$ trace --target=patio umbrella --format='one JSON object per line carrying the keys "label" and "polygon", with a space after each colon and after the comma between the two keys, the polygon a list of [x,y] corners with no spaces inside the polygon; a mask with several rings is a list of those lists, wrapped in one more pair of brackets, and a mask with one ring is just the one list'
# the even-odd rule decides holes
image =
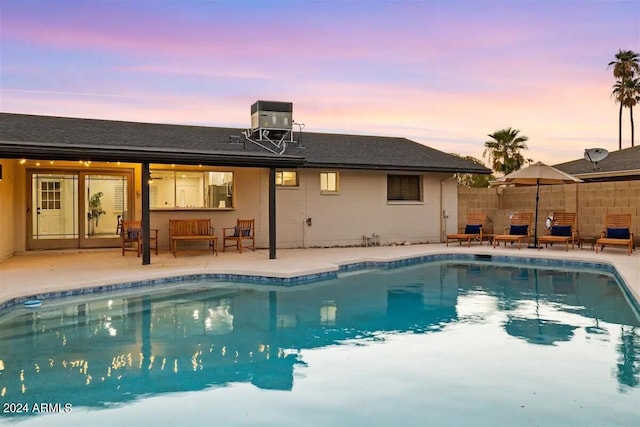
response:
{"label": "patio umbrella", "polygon": [[511,173],[494,182],[493,184],[505,184],[509,183],[523,185],[536,185],[535,223],[534,224],[535,229],[534,238],[534,248],[538,247],[537,231],[538,217],[539,193],[539,188],[541,184],[548,185],[583,182],[583,181],[557,169],[540,162],[536,162],[529,166]]}

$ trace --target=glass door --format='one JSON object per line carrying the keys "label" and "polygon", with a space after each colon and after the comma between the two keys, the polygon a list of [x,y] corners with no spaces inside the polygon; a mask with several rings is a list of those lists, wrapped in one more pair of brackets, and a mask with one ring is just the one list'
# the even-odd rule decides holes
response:
{"label": "glass door", "polygon": [[31,205],[27,212],[29,217],[28,222],[30,229],[30,248],[36,249],[77,247],[77,242],[79,235],[78,212],[78,178],[77,174],[57,173],[31,173]]}
{"label": "glass door", "polygon": [[84,229],[83,238],[86,246],[94,247],[102,240],[103,245],[108,244],[103,239],[119,239],[120,235],[119,222],[128,218],[128,177],[123,175],[102,175],[86,174],[84,178]]}
{"label": "glass door", "polygon": [[129,217],[131,202],[129,198],[132,175],[130,171],[105,172],[100,174],[81,171],[62,172],[58,171],[29,171],[31,204],[27,212],[27,249],[45,249],[115,247],[120,245],[119,223]]}

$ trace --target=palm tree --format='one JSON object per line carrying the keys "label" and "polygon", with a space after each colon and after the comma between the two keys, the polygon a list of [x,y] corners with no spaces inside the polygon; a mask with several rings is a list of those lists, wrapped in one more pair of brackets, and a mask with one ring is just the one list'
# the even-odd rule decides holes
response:
{"label": "palm tree", "polygon": [[640,103],[640,78],[628,78],[630,79],[619,80],[612,86],[613,88],[612,95],[620,105],[620,121],[623,107],[628,107],[630,112],[631,134],[631,146],[634,147],[634,130],[633,107]]}
{"label": "palm tree", "polygon": [[519,130],[509,127],[495,132],[488,135],[492,140],[485,142],[485,149],[483,153],[483,157],[488,156],[494,171],[504,173],[505,175],[520,169],[526,161],[520,151],[528,149],[526,142],[529,138],[523,135],[519,136]]}
{"label": "palm tree", "polygon": [[[616,60],[609,63],[608,68],[613,68],[613,73],[616,83],[613,87],[612,97],[620,104],[619,117],[619,149],[622,149],[622,115],[623,107],[630,102],[634,101],[628,101],[627,80],[633,79],[636,74],[640,74],[640,54],[630,50],[624,51],[621,48],[615,56]],[[630,110],[632,133],[632,146],[634,145],[633,134],[633,127],[632,106],[629,106]],[[637,92],[630,98],[635,98]]]}
{"label": "palm tree", "polygon": [[640,78],[632,78],[625,80],[625,85],[624,96],[621,104],[625,107],[629,108],[630,113],[631,135],[631,147],[634,147],[634,130],[633,107],[636,106],[640,101]]}

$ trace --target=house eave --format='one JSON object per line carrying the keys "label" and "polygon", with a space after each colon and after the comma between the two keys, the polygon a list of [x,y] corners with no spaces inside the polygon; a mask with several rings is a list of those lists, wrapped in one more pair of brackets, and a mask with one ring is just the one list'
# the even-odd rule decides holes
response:
{"label": "house eave", "polygon": [[492,172],[488,169],[479,170],[477,169],[465,168],[424,166],[390,165],[365,164],[343,163],[335,163],[307,162],[304,167],[320,169],[324,168],[341,169],[370,170],[399,171],[427,172],[448,173],[465,173],[489,175]]}
{"label": "house eave", "polygon": [[306,162],[304,158],[295,156],[276,156],[245,152],[236,153],[218,152],[208,152],[184,149],[175,150],[140,147],[128,147],[73,145],[55,145],[31,142],[0,141],[0,157],[11,158],[36,158],[44,160],[75,160],[106,161],[120,161],[134,163],[172,163],[251,167],[302,167]]}
{"label": "house eave", "polygon": [[585,180],[589,180],[596,179],[616,177],[632,176],[636,176],[640,175],[640,169],[636,169],[634,170],[610,171],[595,172],[583,173],[577,173],[573,175],[576,177]]}

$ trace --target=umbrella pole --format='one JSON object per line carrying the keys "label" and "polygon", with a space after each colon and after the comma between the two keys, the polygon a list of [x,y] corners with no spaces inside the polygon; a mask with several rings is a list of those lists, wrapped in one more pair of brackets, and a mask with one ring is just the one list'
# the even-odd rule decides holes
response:
{"label": "umbrella pole", "polygon": [[528,248],[533,248],[537,249],[538,247],[538,238],[537,240],[538,234],[537,226],[538,224],[538,217],[539,195],[539,177],[536,182],[536,203],[535,212],[534,233],[534,245],[532,246],[528,246]]}

